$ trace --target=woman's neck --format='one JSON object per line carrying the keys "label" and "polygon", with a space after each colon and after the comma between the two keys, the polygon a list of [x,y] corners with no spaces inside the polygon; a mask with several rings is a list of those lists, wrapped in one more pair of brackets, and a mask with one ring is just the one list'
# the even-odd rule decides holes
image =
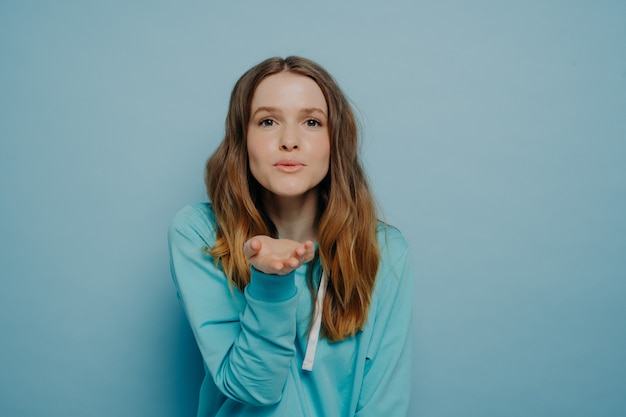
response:
{"label": "woman's neck", "polygon": [[317,226],[316,222],[318,199],[318,192],[314,189],[301,196],[295,197],[281,197],[268,193],[265,197],[265,206],[268,216],[272,221],[276,227],[280,237],[301,242],[308,240],[317,241]]}

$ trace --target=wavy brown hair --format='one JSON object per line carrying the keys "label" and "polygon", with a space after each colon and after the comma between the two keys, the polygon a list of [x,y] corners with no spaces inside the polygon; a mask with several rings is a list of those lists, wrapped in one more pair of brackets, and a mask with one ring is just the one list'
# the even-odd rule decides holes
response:
{"label": "wavy brown hair", "polygon": [[205,179],[208,195],[212,203],[218,225],[215,244],[208,251],[222,267],[231,284],[243,290],[250,280],[250,266],[243,253],[244,243],[253,236],[262,234],[276,237],[276,229],[265,211],[262,201],[262,188],[250,173],[247,152],[247,133],[253,95],[260,82],[268,76],[282,72],[288,72],[308,77],[314,80],[322,90],[328,106],[328,125],[330,141],[330,163],[328,175],[318,186],[318,255],[328,276],[328,282],[322,310],[322,333],[331,341],[339,341],[356,333],[365,326],[379,263],[380,253],[376,237],[377,219],[376,206],[358,157],[358,133],[357,124],[349,102],[328,72],[316,63],[301,57],[291,56],[286,58],[270,58],[249,69],[237,82],[232,92],[225,127],[225,137],[217,149],[207,161]]}

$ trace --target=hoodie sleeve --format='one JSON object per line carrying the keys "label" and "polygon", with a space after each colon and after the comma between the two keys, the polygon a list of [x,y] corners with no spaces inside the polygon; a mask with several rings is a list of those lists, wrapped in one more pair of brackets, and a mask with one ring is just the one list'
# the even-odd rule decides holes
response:
{"label": "hoodie sleeve", "polygon": [[389,235],[382,238],[386,243],[381,249],[382,258],[379,279],[375,293],[376,298],[373,334],[367,353],[365,371],[355,417],[406,416],[409,407],[411,383],[411,346],[412,284],[413,276],[408,247],[406,243],[398,231],[394,229],[389,231]]}
{"label": "hoodie sleeve", "polygon": [[168,236],[172,275],[178,295],[193,332],[207,369],[219,390],[225,395],[239,402],[252,405],[271,405],[280,401],[295,349],[297,294],[293,274],[282,276],[267,275],[253,269],[250,283],[243,293],[235,288],[229,288],[227,277],[204,250],[212,246],[215,232],[210,211],[203,212],[194,206],[188,206],[179,212],[171,223]]}

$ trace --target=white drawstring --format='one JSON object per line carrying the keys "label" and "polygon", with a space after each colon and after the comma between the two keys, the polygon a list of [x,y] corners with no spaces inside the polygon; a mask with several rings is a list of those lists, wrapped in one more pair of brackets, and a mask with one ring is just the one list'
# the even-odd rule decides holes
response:
{"label": "white drawstring", "polygon": [[318,342],[321,324],[323,301],[326,289],[326,275],[323,270],[317,294],[315,310],[314,311],[313,324],[310,330],[305,356],[302,367],[303,370],[312,371]]}

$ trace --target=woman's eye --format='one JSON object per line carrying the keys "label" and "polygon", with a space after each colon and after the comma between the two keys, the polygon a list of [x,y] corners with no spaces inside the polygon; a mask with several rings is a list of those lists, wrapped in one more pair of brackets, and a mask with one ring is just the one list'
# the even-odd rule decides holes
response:
{"label": "woman's eye", "polygon": [[266,127],[270,127],[274,125],[274,121],[270,119],[264,119],[258,124],[261,126]]}
{"label": "woman's eye", "polygon": [[321,126],[320,122],[314,119],[310,119],[306,121],[307,125],[308,126],[310,127]]}

